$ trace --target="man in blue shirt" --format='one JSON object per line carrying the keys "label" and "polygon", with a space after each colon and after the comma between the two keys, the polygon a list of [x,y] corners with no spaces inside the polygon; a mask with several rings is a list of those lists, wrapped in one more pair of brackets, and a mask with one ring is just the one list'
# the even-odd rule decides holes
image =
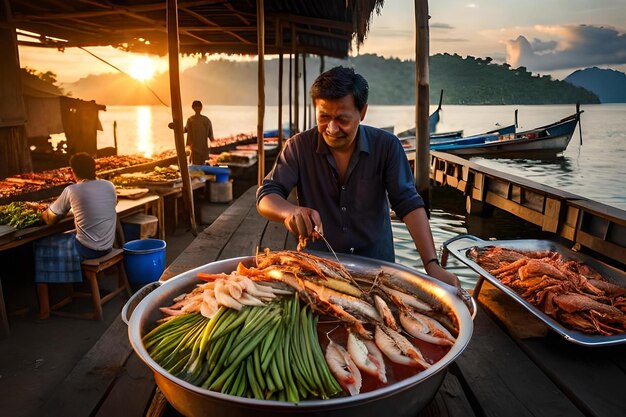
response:
{"label": "man in blue shirt", "polygon": [[[311,97],[316,109],[317,127],[301,133],[288,140],[275,165],[257,192],[257,208],[260,214],[273,221],[282,221],[289,231],[301,237],[310,237],[316,227],[322,232],[335,251],[395,262],[392,233],[389,212],[389,202],[398,217],[404,221],[413,239],[428,274],[452,285],[459,286],[458,277],[439,266],[423,201],[416,191],[411,170],[405,153],[399,141],[394,135],[383,130],[360,124],[367,112],[368,84],[364,78],[349,68],[336,67],[318,76],[311,88]],[[298,204],[294,205],[287,199],[294,186],[297,190]],[[326,250],[324,243],[317,241],[310,244],[311,249]]]}

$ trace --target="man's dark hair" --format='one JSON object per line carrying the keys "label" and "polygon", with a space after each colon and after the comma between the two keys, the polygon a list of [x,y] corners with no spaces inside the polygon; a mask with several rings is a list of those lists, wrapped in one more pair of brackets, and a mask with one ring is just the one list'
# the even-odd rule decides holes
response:
{"label": "man's dark hair", "polygon": [[77,178],[82,179],[87,179],[92,180],[96,178],[96,166],[95,161],[92,156],[85,152],[81,152],[73,155],[70,159],[70,166]]}
{"label": "man's dark hair", "polygon": [[202,101],[196,100],[192,102],[192,108],[198,107],[202,107],[203,106],[201,102]]}
{"label": "man's dark hair", "polygon": [[337,66],[319,75],[312,85],[310,92],[312,100],[323,99],[333,100],[342,98],[350,94],[354,97],[355,103],[359,111],[363,110],[367,103],[369,86],[364,77],[356,73],[353,68],[349,68]]}

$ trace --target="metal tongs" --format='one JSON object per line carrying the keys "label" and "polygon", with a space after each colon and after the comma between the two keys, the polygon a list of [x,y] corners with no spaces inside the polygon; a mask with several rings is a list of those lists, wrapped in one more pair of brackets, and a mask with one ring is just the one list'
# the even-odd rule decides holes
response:
{"label": "metal tongs", "polygon": [[317,225],[315,225],[313,231],[322,239],[325,244],[327,248],[333,255],[337,262],[340,263],[340,262],[335,252],[330,244],[324,236],[323,234]]}
{"label": "metal tongs", "polygon": [[362,290],[360,286],[352,276],[349,271],[345,268],[341,262],[340,262],[336,253],[321,231],[316,224],[314,227],[314,232],[322,239],[325,244],[327,248],[332,254],[337,262],[340,266],[343,271],[350,279],[355,286],[361,290]]}

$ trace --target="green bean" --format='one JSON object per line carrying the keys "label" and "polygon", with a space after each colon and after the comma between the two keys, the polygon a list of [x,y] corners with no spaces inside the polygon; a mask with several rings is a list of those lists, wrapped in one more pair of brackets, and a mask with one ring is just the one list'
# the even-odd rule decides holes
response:
{"label": "green bean", "polygon": [[246,362],[246,370],[248,381],[250,385],[254,398],[259,399],[263,399],[263,395],[261,390],[256,379],[254,370],[253,357],[249,356]]}
{"label": "green bean", "polygon": [[[226,335],[237,328],[242,325],[251,310],[249,308],[245,308],[238,312],[236,311],[238,310],[228,309],[229,314],[225,317],[224,322],[220,323],[220,326],[216,328],[210,337],[208,341],[214,341]],[[233,320],[233,316],[235,316]]]}
{"label": "green bean", "polygon": [[271,373],[263,373],[263,378],[265,382],[267,387],[266,394],[266,400],[267,398],[267,393],[271,394],[272,393],[276,391],[277,389],[276,385],[274,383]]}
{"label": "green bean", "polygon": [[284,331],[283,323],[279,319],[275,326],[277,328],[276,335],[269,349],[265,355],[262,354],[261,357],[262,361],[261,368],[263,372],[266,372],[269,366],[271,361],[275,354],[278,348],[281,344],[280,342],[282,339]]}
{"label": "green bean", "polygon": [[184,323],[188,321],[192,321],[198,319],[200,315],[196,314],[187,314],[175,317],[162,324],[161,324],[145,335],[144,334],[143,339],[150,339],[157,336],[159,334],[166,331],[170,328],[174,327],[178,327]]}
{"label": "green bean", "polygon": [[339,393],[342,389],[334,377],[331,373],[320,346],[316,331],[317,323],[317,319],[313,318],[309,327],[309,336],[313,342],[311,346],[316,346],[313,350],[316,365],[321,374],[326,396],[331,397]]}
{"label": "green bean", "polygon": [[222,393],[228,393],[231,389],[238,375],[238,374],[234,372],[227,378],[222,387],[220,391]]}
{"label": "green bean", "polygon": [[248,332],[247,336],[244,340],[241,336],[242,331],[238,334],[231,351],[229,351],[227,360],[226,361],[226,365],[228,365],[234,361],[236,357],[237,358],[241,351],[245,350],[248,346],[248,340],[256,337],[260,333],[266,334],[270,331],[273,326],[270,325],[270,320],[275,320],[279,318],[272,311],[266,317],[262,318],[258,326],[252,331]]}
{"label": "green bean", "polygon": [[230,347],[235,339],[237,334],[235,332],[231,332],[226,343],[223,348],[220,352],[214,351],[214,353],[209,361],[209,366],[213,369],[209,376],[201,386],[203,388],[208,388],[213,381],[218,375],[224,367],[224,363],[227,355],[223,352],[228,352],[230,349]]}
{"label": "green bean", "polygon": [[248,388],[246,374],[246,370],[244,366],[240,366],[239,369],[238,375],[239,383],[234,392],[234,395],[239,396],[244,396]]}
{"label": "green bean", "polygon": [[266,327],[257,333],[253,338],[249,339],[242,350],[238,354],[236,358],[232,361],[215,381],[213,381],[209,387],[209,389],[220,389],[223,384],[225,380],[250,354],[261,342],[270,329]]}
{"label": "green bean", "polygon": [[[291,372],[291,367],[283,365],[284,369],[286,385],[287,397],[290,402],[297,403],[299,400],[298,391],[295,385],[295,381]],[[290,323],[287,324],[288,328],[285,332],[283,356],[283,364],[289,364],[290,335]]]}
{"label": "green bean", "polygon": [[281,326],[280,320],[272,328],[266,339],[265,338],[262,345],[261,358],[262,360],[266,358],[267,354],[271,351],[274,345],[273,343],[276,337]]}
{"label": "green bean", "polygon": [[[277,390],[280,391],[284,390],[284,386],[281,377],[277,364],[277,360],[278,359],[274,358],[270,361],[269,368],[270,372],[275,383]],[[283,355],[276,355],[276,357],[281,356]]]}
{"label": "green bean", "polygon": [[304,340],[303,352],[304,358],[307,363],[307,367],[310,371],[310,373],[314,382],[314,385],[322,389],[323,387],[320,376],[317,371],[317,366],[314,359],[312,350],[314,346],[310,336],[309,317],[310,317],[305,307],[301,312],[300,317],[302,325],[302,336]]}

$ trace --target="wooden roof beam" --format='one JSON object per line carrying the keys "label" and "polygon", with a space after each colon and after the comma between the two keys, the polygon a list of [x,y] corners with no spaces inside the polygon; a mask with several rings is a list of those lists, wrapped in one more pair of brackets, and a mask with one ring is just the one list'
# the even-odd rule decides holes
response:
{"label": "wooden roof beam", "polygon": [[[256,32],[256,27],[249,26],[236,28],[231,29],[222,27],[201,15],[187,8],[180,8],[179,6],[179,10],[183,10],[187,13],[194,17],[199,21],[211,27],[204,27],[205,31],[209,29],[217,30],[228,34],[239,40],[244,43],[250,43],[249,41],[235,33],[234,31],[242,31],[251,29]],[[184,28],[185,31],[190,29]]]}
{"label": "wooden roof beam", "polygon": [[242,15],[245,14],[235,9],[234,8],[230,3],[225,3],[224,7],[231,11],[234,16],[241,20],[243,24],[249,25],[253,24],[251,23],[256,20],[256,14],[250,14],[247,16],[251,19],[247,19]]}
{"label": "wooden roof beam", "polygon": [[[103,16],[119,14],[126,14],[130,13],[134,14],[155,11],[165,11],[166,6],[165,2],[161,3],[155,3],[140,5],[131,5],[123,7],[118,7],[112,6],[108,3],[95,1],[91,1],[87,3],[104,8],[100,11],[87,11],[79,12],[57,13],[34,15],[15,14],[13,17],[15,22],[28,21],[43,21],[51,19],[89,18],[95,18]],[[179,7],[183,8],[196,7],[206,5],[223,3],[225,0],[194,0],[194,1],[179,2]]]}
{"label": "wooden roof beam", "polygon": [[299,25],[314,26],[318,26],[333,29],[342,30],[346,32],[353,33],[353,27],[351,22],[345,22],[327,19],[314,18],[280,13],[282,14],[275,14],[273,15],[287,22]]}
{"label": "wooden roof beam", "polygon": [[299,33],[307,34],[315,36],[330,38],[341,40],[350,41],[352,40],[352,34],[338,34],[330,32],[325,32],[312,29],[308,29],[296,27],[296,32]]}

